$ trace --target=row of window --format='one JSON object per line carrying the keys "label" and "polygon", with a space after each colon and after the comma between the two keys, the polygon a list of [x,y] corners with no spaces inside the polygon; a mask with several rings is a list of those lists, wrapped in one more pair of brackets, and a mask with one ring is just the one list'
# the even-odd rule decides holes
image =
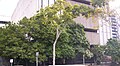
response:
{"label": "row of window", "polygon": [[54,4],[55,0],[38,0],[38,8],[43,8],[52,4]]}

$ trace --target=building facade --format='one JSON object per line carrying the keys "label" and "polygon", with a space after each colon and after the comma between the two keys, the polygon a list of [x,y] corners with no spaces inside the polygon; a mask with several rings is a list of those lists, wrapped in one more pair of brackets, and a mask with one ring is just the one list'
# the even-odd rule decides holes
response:
{"label": "building facade", "polygon": [[110,19],[112,24],[111,27],[112,31],[111,35],[112,33],[111,37],[115,39],[119,39],[119,22],[117,18],[115,17],[117,16],[111,16]]}
{"label": "building facade", "polygon": [[[100,38],[98,37],[100,37],[98,32],[99,28],[98,29],[99,23],[98,22],[98,18],[90,17],[91,18],[86,18],[82,16],[80,16],[74,19],[76,23],[80,23],[80,24],[84,25],[85,29],[84,28],[86,36],[91,45],[96,45],[100,44]],[[90,0],[66,0],[72,4],[80,4],[85,5],[91,7],[92,7],[90,4]]]}
{"label": "building facade", "polygon": [[8,16],[0,15],[0,27],[2,27],[9,23],[10,19],[10,17]]}
{"label": "building facade", "polygon": [[[109,39],[110,39],[112,34],[110,33],[112,33],[111,30],[111,22],[109,21],[104,20],[99,18],[99,29],[100,41],[101,46],[102,45],[106,45],[106,44],[108,40]],[[109,18],[108,17],[108,19],[109,19]]]}
{"label": "building facade", "polygon": [[12,15],[11,20],[15,22],[17,22],[23,18],[24,17],[25,17],[29,18],[33,16],[38,12],[36,11],[40,10],[40,8],[43,8],[49,5],[50,5],[54,4],[55,0],[19,0],[19,1],[16,8],[15,9]]}
{"label": "building facade", "polygon": [[0,27],[2,27],[9,23],[10,22],[4,21],[0,21]]}
{"label": "building facade", "polygon": [[119,27],[120,23],[119,19],[115,16],[109,16],[107,20],[100,19],[99,22],[99,27],[100,41],[101,46],[102,45],[106,45],[107,41],[109,41],[107,40],[111,38],[115,39],[119,39],[120,37],[120,25]]}
{"label": "building facade", "polygon": [[[37,11],[41,8],[43,8],[50,5],[54,4],[55,0],[19,0],[19,1],[15,10],[14,11],[14,12],[11,18],[12,21],[16,22],[20,20],[24,17],[26,16],[27,18],[31,18],[30,17],[35,15]],[[97,19],[93,19],[92,17],[87,19],[82,16],[80,16],[78,17],[75,19],[74,19],[76,23],[80,23],[84,25],[85,26],[85,30],[86,36],[88,40],[90,43],[91,44],[99,44],[99,39],[100,41],[99,37],[98,28],[95,27],[99,25],[97,21],[99,21]],[[83,4],[91,7],[90,4],[90,0],[65,0],[71,3],[72,4]],[[96,21],[95,23],[93,22]]]}

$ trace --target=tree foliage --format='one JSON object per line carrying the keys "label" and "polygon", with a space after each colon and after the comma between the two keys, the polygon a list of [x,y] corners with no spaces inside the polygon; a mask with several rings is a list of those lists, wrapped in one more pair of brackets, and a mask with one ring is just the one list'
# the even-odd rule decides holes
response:
{"label": "tree foliage", "polygon": [[100,7],[105,6],[106,3],[105,0],[91,0],[93,6],[96,7]]}
{"label": "tree foliage", "polygon": [[112,61],[115,62],[119,62],[120,64],[120,42],[116,39],[109,39],[106,46],[105,53],[107,55],[112,57]]}
{"label": "tree foliage", "polygon": [[[41,54],[39,55],[40,61],[45,61],[49,56],[49,58],[52,57],[52,48],[54,41],[56,37],[56,29],[58,26],[60,32],[61,31],[62,31],[58,40],[56,48],[56,57],[59,58],[71,58],[75,57],[77,53],[87,54],[85,55],[90,56],[92,55],[89,49],[89,44],[85,37],[84,28],[82,25],[78,24],[75,23],[73,19],[80,15],[82,15],[86,17],[88,17],[93,13],[93,9],[90,8],[86,6],[82,5],[79,6],[77,5],[72,6],[71,4],[67,3],[64,1],[59,0],[52,6],[50,6],[40,10],[36,15],[30,18],[24,18],[17,24],[12,24],[14,23],[9,24],[4,27],[0,28],[0,52],[1,50],[0,55],[3,56],[13,58],[28,59],[34,61],[35,61],[35,53],[38,52]],[[32,41],[31,39],[32,37]]]}
{"label": "tree foliage", "polygon": [[101,61],[102,63],[104,55],[104,50],[105,46],[96,45],[92,47],[91,50],[94,55],[94,62],[98,64],[100,64]]}

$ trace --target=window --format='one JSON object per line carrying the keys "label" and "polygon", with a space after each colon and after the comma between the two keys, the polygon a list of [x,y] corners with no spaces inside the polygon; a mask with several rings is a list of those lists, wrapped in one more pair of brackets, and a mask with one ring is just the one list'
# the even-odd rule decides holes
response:
{"label": "window", "polygon": [[47,5],[48,7],[48,0],[43,0],[43,7],[44,9]]}
{"label": "window", "polygon": [[54,4],[55,0],[49,0],[49,4],[47,5],[51,5]]}

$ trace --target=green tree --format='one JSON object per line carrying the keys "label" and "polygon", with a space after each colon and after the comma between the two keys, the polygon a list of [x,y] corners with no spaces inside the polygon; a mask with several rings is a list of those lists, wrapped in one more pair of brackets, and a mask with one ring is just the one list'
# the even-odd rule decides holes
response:
{"label": "green tree", "polygon": [[91,0],[93,6],[96,7],[101,7],[106,5],[106,0]]}
{"label": "green tree", "polygon": [[[81,25],[75,23],[73,19],[80,15],[87,17],[91,16],[94,12],[94,10],[84,5],[76,5],[72,6],[71,4],[67,3],[64,1],[59,0],[52,6],[50,6],[40,10],[37,14],[29,19],[25,17],[17,24],[9,24],[2,28],[0,28],[0,52],[1,50],[0,55],[2,56],[14,58],[27,59],[32,60],[30,61],[35,61],[35,54],[36,52],[40,52],[39,59],[40,57],[40,61],[46,61],[47,59],[47,55],[52,58],[53,57],[52,55],[54,55],[54,62],[55,60],[55,53],[57,58],[69,58],[76,57],[74,56],[78,53],[86,54],[84,55],[89,56],[93,55],[90,52],[89,47],[90,49],[89,44],[85,37],[85,34],[83,28],[85,28]],[[52,50],[53,50],[52,47],[54,47],[54,53]],[[55,46],[56,48],[56,54],[55,51]],[[55,63],[56,62],[52,63],[55,64]],[[53,54],[51,53],[53,52]]]}
{"label": "green tree", "polygon": [[104,51],[105,47],[105,46],[96,45],[92,47],[91,50],[94,55],[94,63],[97,64],[101,64],[99,63],[103,61],[104,52],[105,50]]}
{"label": "green tree", "polygon": [[105,53],[107,55],[112,57],[112,61],[115,62],[116,62],[120,63],[120,42],[116,39],[109,39],[106,46]]}

